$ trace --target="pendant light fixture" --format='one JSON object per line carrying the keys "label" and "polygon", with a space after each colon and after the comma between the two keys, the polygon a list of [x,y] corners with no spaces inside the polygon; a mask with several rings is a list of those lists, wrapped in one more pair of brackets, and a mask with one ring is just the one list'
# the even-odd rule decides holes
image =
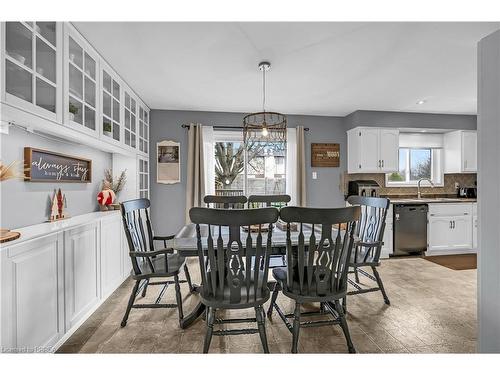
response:
{"label": "pendant light fixture", "polygon": [[258,68],[262,72],[263,86],[263,98],[262,111],[249,114],[243,118],[243,137],[245,144],[252,142],[286,142],[286,135],[287,119],[285,115],[277,112],[270,112],[266,111],[266,72],[270,71],[271,64],[266,61],[259,63]]}

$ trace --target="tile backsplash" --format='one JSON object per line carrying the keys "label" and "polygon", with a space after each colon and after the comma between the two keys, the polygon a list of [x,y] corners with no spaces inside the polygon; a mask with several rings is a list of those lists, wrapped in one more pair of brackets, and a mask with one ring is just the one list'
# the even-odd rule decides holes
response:
{"label": "tile backsplash", "polygon": [[[410,195],[417,195],[417,187],[387,187],[386,184],[385,174],[381,173],[376,173],[370,174],[366,173],[352,174],[344,173],[344,194],[348,193],[347,192],[348,181],[355,180],[375,180],[380,186],[380,195],[387,196]],[[444,174],[444,186],[430,188],[432,187],[422,187],[420,191],[424,194],[441,195],[456,195],[455,183],[458,183],[462,187],[474,187],[477,180],[477,174],[462,174]]]}

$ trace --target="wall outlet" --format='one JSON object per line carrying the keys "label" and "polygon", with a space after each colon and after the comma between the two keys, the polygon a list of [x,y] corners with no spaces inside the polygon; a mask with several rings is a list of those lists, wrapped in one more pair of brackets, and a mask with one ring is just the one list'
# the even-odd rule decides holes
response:
{"label": "wall outlet", "polygon": [[456,181],[454,185],[455,189],[459,189],[460,187],[459,183],[457,182]]}
{"label": "wall outlet", "polygon": [[313,171],[312,174],[312,179],[315,180],[317,179],[317,172]]}

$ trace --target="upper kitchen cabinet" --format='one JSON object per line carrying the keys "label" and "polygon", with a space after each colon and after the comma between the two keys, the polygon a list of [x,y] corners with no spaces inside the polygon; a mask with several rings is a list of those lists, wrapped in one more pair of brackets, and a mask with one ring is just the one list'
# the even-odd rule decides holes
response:
{"label": "upper kitchen cabinet", "polygon": [[149,110],[146,106],[141,103],[139,106],[139,151],[146,155],[149,153]]}
{"label": "upper kitchen cabinet", "polygon": [[387,128],[370,128],[358,127],[348,131],[348,173],[386,173],[399,170],[398,169],[399,130]]}
{"label": "upper kitchen cabinet", "polygon": [[477,173],[477,131],[472,131],[456,131],[445,133],[444,138],[445,162],[445,173]]}
{"label": "upper kitchen cabinet", "polygon": [[122,145],[124,144],[122,139],[124,133],[122,128],[123,120],[122,106],[124,94],[123,86],[117,74],[112,69],[112,68],[103,61],[101,61],[101,100],[102,106],[100,126],[102,136],[101,138],[109,142]]}
{"label": "upper kitchen cabinet", "polygon": [[135,149],[137,148],[137,138],[138,122],[138,104],[136,98],[131,94],[130,90],[125,90],[124,113],[124,138],[123,140],[125,145]]}
{"label": "upper kitchen cabinet", "polygon": [[92,48],[79,34],[71,25],[65,23],[64,68],[64,124],[72,128],[89,134],[97,138],[99,135],[97,124],[97,118],[99,111],[98,91],[99,75],[99,58],[96,52]]}
{"label": "upper kitchen cabinet", "polygon": [[1,24],[2,30],[2,85],[2,101],[15,107],[53,121],[62,122],[61,98],[62,94],[62,39],[62,24],[54,22],[6,22]]}

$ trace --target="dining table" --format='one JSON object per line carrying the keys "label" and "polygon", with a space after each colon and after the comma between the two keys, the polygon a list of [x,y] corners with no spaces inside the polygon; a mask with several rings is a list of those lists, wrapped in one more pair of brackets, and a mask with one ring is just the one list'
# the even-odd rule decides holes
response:
{"label": "dining table", "polygon": [[[184,226],[174,237],[172,247],[180,255],[187,258],[192,257],[198,257],[198,243],[195,224],[190,223]],[[271,255],[284,255],[287,243],[287,235],[286,228],[273,225],[271,241]],[[187,328],[203,315],[206,309],[202,302],[199,300],[194,309],[184,317],[181,323],[181,328]],[[207,249],[208,226],[200,224],[201,242],[203,250]],[[298,246],[299,230],[294,228],[290,232],[290,241],[292,246]],[[302,230],[305,240],[311,236],[313,228],[311,224],[303,224]],[[221,227],[221,235],[226,245],[229,237],[229,227]],[[317,243],[321,240],[321,225],[314,225],[314,231]],[[242,243],[244,243],[249,232],[240,227]],[[263,245],[267,243],[267,231],[261,233]],[[198,294],[200,285],[193,285],[193,293]],[[255,238],[259,234],[250,232],[250,234],[253,238],[253,243],[255,243]],[[217,237],[219,232],[212,229],[212,236]],[[336,229],[332,227],[332,237],[334,238]]]}

